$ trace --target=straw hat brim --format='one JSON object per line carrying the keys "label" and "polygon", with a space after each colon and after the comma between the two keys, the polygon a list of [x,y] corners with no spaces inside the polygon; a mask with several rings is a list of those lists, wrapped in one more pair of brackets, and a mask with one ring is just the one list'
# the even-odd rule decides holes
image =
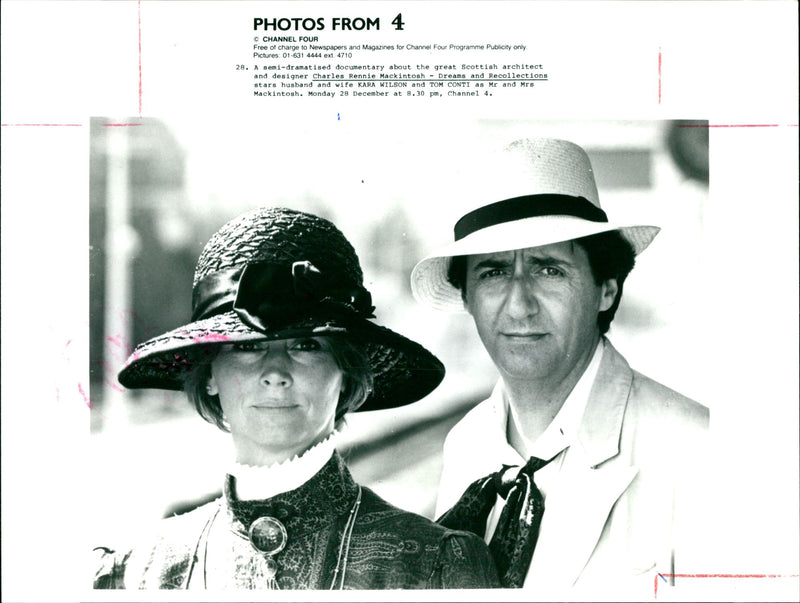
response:
{"label": "straw hat brim", "polygon": [[209,362],[213,355],[214,347],[220,344],[269,339],[273,340],[307,336],[342,335],[361,346],[370,364],[373,376],[373,391],[358,410],[376,410],[397,407],[420,400],[436,388],[444,377],[445,369],[441,362],[421,345],[387,328],[375,324],[365,319],[348,320],[346,324],[334,321],[324,323],[314,320],[292,325],[266,335],[245,325],[232,310],[225,313],[191,323],[149,340],[137,346],[118,376],[119,383],[128,388],[152,388],[172,390],[181,390],[187,373],[200,363]]}
{"label": "straw hat brim", "polygon": [[617,230],[630,242],[637,256],[649,245],[661,229],[657,226],[639,225],[623,225],[606,222],[595,222],[572,216],[554,215],[533,217],[498,224],[481,229],[432,253],[417,264],[411,273],[411,287],[414,297],[420,302],[436,309],[451,312],[463,312],[464,308],[461,292],[449,283],[447,275],[451,257],[516,250],[552,244],[610,231]]}

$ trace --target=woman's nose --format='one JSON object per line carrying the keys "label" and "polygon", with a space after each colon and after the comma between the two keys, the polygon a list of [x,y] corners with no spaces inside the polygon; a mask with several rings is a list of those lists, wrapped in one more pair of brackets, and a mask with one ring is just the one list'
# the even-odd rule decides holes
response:
{"label": "woman's nose", "polygon": [[290,371],[290,360],[285,350],[281,349],[271,348],[264,351],[260,376],[261,383],[267,386],[289,387],[294,383]]}

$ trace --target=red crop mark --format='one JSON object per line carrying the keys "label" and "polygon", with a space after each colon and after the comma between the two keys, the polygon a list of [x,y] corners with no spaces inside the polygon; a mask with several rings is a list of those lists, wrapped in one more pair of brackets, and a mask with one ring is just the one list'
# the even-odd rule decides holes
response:
{"label": "red crop mark", "polygon": [[138,105],[138,113],[141,118],[142,113],[142,58],[141,13],[141,0],[138,0],[137,5],[138,31]]}
{"label": "red crop mark", "polygon": [[[142,113],[142,39],[141,16],[141,0],[137,0],[137,7],[138,43],[138,114],[141,119]],[[5,127],[80,127],[84,124],[68,123],[59,124],[57,123],[2,123],[0,126]],[[116,123],[118,124],[103,124],[106,126],[117,127],[138,126],[143,124]]]}
{"label": "red crop mark", "polygon": [[0,125],[0,126],[7,127],[80,127],[84,124],[66,123],[61,124],[51,123],[4,123]]}
{"label": "red crop mark", "polygon": [[781,127],[798,127],[798,124],[686,124],[677,126],[680,128],[758,128]]}
{"label": "red crop mark", "polygon": [[681,574],[657,573],[654,579],[654,596],[657,600],[658,592],[659,578],[667,582],[666,578],[725,578],[730,579],[753,578],[799,578],[800,574],[785,575],[779,574]]}
{"label": "red crop mark", "polygon": [[662,97],[662,54],[661,47],[659,47],[658,58],[658,102],[660,106]]}

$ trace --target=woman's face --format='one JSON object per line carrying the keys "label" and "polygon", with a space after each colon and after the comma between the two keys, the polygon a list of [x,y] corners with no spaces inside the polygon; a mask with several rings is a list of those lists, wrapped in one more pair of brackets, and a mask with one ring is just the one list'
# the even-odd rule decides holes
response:
{"label": "woman's face", "polygon": [[336,408],[343,385],[343,373],[332,354],[329,340],[325,337],[306,337],[294,339],[250,342],[224,345],[212,364],[208,392],[219,397],[222,410],[231,431],[238,462],[253,465],[267,465],[287,459],[302,453],[329,435],[333,429]]}

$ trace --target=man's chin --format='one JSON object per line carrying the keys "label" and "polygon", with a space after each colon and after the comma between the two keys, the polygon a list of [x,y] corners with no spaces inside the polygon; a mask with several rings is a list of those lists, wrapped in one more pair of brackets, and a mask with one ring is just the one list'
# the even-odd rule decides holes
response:
{"label": "man's chin", "polygon": [[496,365],[504,377],[524,380],[535,379],[539,377],[545,377],[553,371],[551,363],[548,358],[538,358],[529,356],[521,357],[515,354],[504,354],[500,357],[494,359]]}

